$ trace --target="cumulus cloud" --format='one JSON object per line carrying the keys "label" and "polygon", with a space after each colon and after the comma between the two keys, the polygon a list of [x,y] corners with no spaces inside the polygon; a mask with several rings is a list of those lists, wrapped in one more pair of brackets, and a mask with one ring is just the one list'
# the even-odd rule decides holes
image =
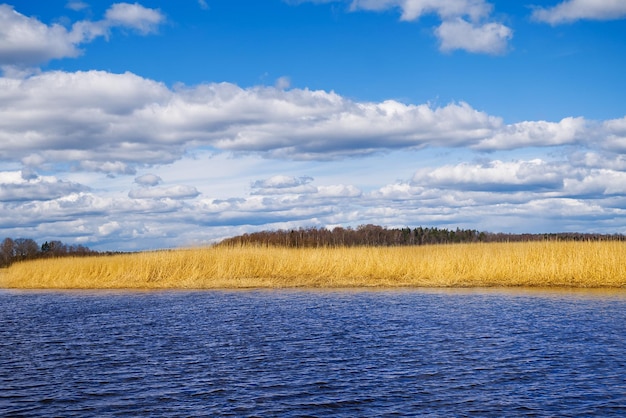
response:
{"label": "cumulus cloud", "polygon": [[611,20],[622,19],[626,17],[626,2],[619,0],[606,0],[602,1],[592,0],[566,0],[550,8],[539,7],[535,8],[532,15],[534,20],[554,25],[574,22],[580,20]]}
{"label": "cumulus cloud", "polygon": [[115,3],[106,11],[104,20],[101,24],[108,28],[119,26],[119,27],[128,28],[135,30],[142,34],[146,34],[154,32],[165,19],[159,10],[147,8],[137,3],[132,4],[128,3]]}
{"label": "cumulus cloud", "polygon": [[[591,167],[576,159],[554,161],[537,158],[525,160],[492,160],[479,163],[459,163],[419,168],[411,178],[380,186],[365,192],[352,183],[319,185],[310,177],[279,174],[252,182],[248,191],[233,192],[229,198],[213,198],[203,192],[200,198],[190,186],[161,186],[160,176],[154,174],[139,176],[134,182],[141,186],[124,196],[117,193],[109,194],[77,188],[58,189],[44,199],[20,200],[0,199],[0,226],[7,236],[30,236],[39,240],[54,238],[102,249],[137,249],[198,244],[237,234],[263,229],[284,229],[302,226],[353,226],[370,223],[392,226],[417,226],[468,227],[482,230],[519,232],[590,231],[588,220],[593,219],[594,232],[624,232],[622,219],[626,212],[626,172],[615,169]],[[17,171],[0,173],[0,184],[15,185],[14,194],[27,183],[47,182],[50,187],[63,182],[55,178],[32,177]],[[389,160],[372,160],[374,171],[388,169]],[[267,161],[265,166],[279,169],[276,162]],[[0,189],[6,198],[8,188]]]}
{"label": "cumulus cloud", "polygon": [[[157,237],[164,238],[163,230],[170,231],[181,225],[172,220],[173,225],[165,225],[167,219],[174,219],[172,215],[180,211],[184,203],[178,200],[168,199],[150,199],[136,200],[125,197],[109,197],[105,195],[97,195],[89,190],[77,192],[59,193],[50,199],[44,200],[25,200],[4,202],[0,200],[0,226],[8,236],[28,236],[40,241],[44,239],[58,239],[70,243],[92,244],[96,243],[112,249],[132,249],[139,245],[143,248],[153,248],[149,242]],[[149,220],[144,219],[145,214],[150,214],[164,224],[160,229]],[[104,233],[110,235],[110,241],[99,238]],[[112,228],[117,223],[121,228]],[[114,241],[113,247],[106,244]]]}
{"label": "cumulus cloud", "polygon": [[549,164],[539,159],[527,161],[505,162],[497,160],[484,164],[477,165],[468,163],[462,163],[452,166],[448,165],[431,169],[424,169],[417,171],[412,180],[415,184],[423,187],[450,188],[465,190],[488,191],[508,192],[524,190],[557,190],[563,188],[563,174],[561,166]]}
{"label": "cumulus cloud", "polygon": [[580,117],[569,117],[557,122],[543,121],[525,121],[505,125],[501,118],[476,110],[466,103],[453,103],[438,107],[427,104],[406,104],[391,100],[380,102],[357,102],[331,92],[302,89],[281,90],[271,87],[253,87],[244,89],[229,83],[209,84],[171,89],[162,84],[130,73],[114,74],[98,71],[72,73],[48,72],[21,79],[0,78],[0,160],[19,161],[30,167],[68,164],[75,169],[118,175],[134,175],[138,166],[167,164],[180,159],[190,148],[207,147],[224,151],[260,154],[270,158],[300,160],[334,160],[402,149],[467,147],[482,151],[507,150],[536,147],[557,147],[584,143],[591,150],[622,153],[626,150],[626,118],[603,121],[589,121]]}
{"label": "cumulus cloud", "polygon": [[527,205],[534,201],[554,199],[567,199],[588,201],[584,205],[608,205],[606,209],[598,208],[599,212],[611,211],[617,207],[617,213],[626,208],[626,173],[623,166],[618,165],[614,168],[591,167],[586,163],[593,162],[594,156],[587,155],[586,159],[581,158],[564,161],[549,162],[541,159],[510,161],[493,160],[482,164],[463,163],[420,169],[416,171],[410,183],[389,185],[377,192],[379,197],[407,200],[423,199],[434,200],[448,199],[447,207],[485,205],[492,204]]}
{"label": "cumulus cloud", "polygon": [[[593,217],[595,231],[625,232],[620,221],[626,214],[626,160],[626,117],[597,122],[573,117],[555,121],[526,121],[510,124],[461,102],[440,106],[401,103],[397,101],[365,102],[353,101],[333,92],[263,87],[242,88],[226,83],[171,87],[135,75],[92,71],[75,73],[55,72],[36,74],[21,79],[0,78],[0,157],[7,166],[0,176],[0,225],[8,236],[50,237],[62,230],[61,240],[118,249],[149,248],[156,242],[161,246],[187,245],[254,230],[311,226],[377,224],[392,226],[423,225],[528,232],[527,218],[538,219],[537,210],[544,211],[533,226],[534,230],[590,230],[583,222]],[[209,185],[220,180],[214,169],[203,174],[203,167],[211,167],[211,160],[193,162],[195,181],[181,180],[185,185],[163,185],[164,167],[178,160],[183,167],[202,150],[210,149],[225,158],[218,170],[241,170],[239,187]],[[430,156],[440,153],[467,151],[482,162],[431,163]],[[351,180],[318,180],[328,169],[337,171],[347,165],[358,171]],[[397,182],[379,180],[375,173],[389,173],[391,167],[405,172]],[[507,159],[508,151],[522,149],[524,155],[544,154],[541,158]],[[244,170],[229,158],[242,155],[252,168]],[[409,155],[401,166],[384,156]],[[315,165],[315,176],[293,175]],[[86,179],[101,179],[93,190],[83,185]],[[568,158],[554,163],[547,155],[551,153]],[[151,172],[135,177],[138,166]],[[56,171],[55,177],[36,174]],[[211,196],[221,187],[223,196]],[[370,154],[367,160],[351,158]],[[260,178],[258,173],[277,174]]]}
{"label": "cumulus cloud", "polygon": [[460,16],[467,16],[473,20],[477,20],[489,14],[493,6],[483,0],[353,0],[351,7],[352,10],[368,10],[381,11],[393,8],[399,8],[402,12],[401,19],[409,21],[419,19],[422,15],[434,13],[444,19],[453,18]]}
{"label": "cumulus cloud", "polygon": [[0,65],[21,66],[30,66],[56,58],[77,56],[79,52],[69,32],[62,26],[58,24],[46,25],[34,18],[30,18],[19,13],[7,4],[1,4],[0,9],[0,49]]}
{"label": "cumulus cloud", "polygon": [[280,189],[289,188],[295,187],[307,184],[314,180],[313,178],[308,176],[304,176],[296,178],[291,176],[277,175],[263,180],[259,180],[255,181],[252,185],[253,188],[276,188]]}
{"label": "cumulus cloud", "polygon": [[[435,36],[439,39],[441,51],[447,52],[458,50],[465,50],[472,53],[499,54],[506,52],[508,43],[513,36],[513,31],[505,25],[494,21],[491,17],[493,5],[484,0],[352,0],[349,10],[383,11],[391,9],[400,9],[402,21],[414,21],[425,15],[434,14],[438,16],[442,22],[434,31]],[[325,3],[328,1],[308,0],[315,3]],[[301,0],[294,3],[302,3],[307,0]]]}
{"label": "cumulus cloud", "polygon": [[607,137],[603,144],[603,147],[608,150],[621,154],[626,153],[626,117],[623,118],[610,120],[603,123],[603,128],[607,133]]}
{"label": "cumulus cloud", "polygon": [[359,197],[362,195],[362,191],[358,188],[352,185],[338,184],[340,185],[320,186],[317,188],[318,196],[325,197]]}
{"label": "cumulus cloud", "polygon": [[128,195],[131,199],[172,199],[179,200],[195,198],[201,194],[195,187],[183,185],[157,186],[162,183],[161,177],[154,174],[146,174],[135,178],[134,183],[142,186],[138,189],[134,189],[129,192]]}
{"label": "cumulus cloud", "polygon": [[578,197],[597,198],[600,196],[608,196],[615,195],[622,196],[626,195],[626,172],[622,171],[617,171],[609,169],[596,169],[586,171],[583,175],[577,178],[565,178],[564,190],[567,195]]}
{"label": "cumulus cloud", "polygon": [[626,171],[626,155],[609,153],[602,151],[578,151],[571,154],[569,157],[571,164],[578,167],[593,168],[605,168],[617,171]]}
{"label": "cumulus cloud", "polygon": [[153,174],[146,174],[135,178],[135,183],[136,183],[142,186],[155,186],[161,183],[162,179],[158,176]]}
{"label": "cumulus cloud", "polygon": [[472,147],[479,149],[491,150],[504,149],[514,149],[526,147],[541,146],[555,146],[573,144],[584,139],[593,139],[599,131],[595,131],[588,126],[591,124],[581,117],[575,118],[571,117],[567,117],[558,122],[536,121],[526,121],[513,124],[503,127],[497,131],[491,136],[482,140]]}
{"label": "cumulus cloud", "polygon": [[[0,125],[0,140],[5,145],[0,152],[0,159],[23,158],[42,164],[48,161],[74,161],[79,168],[130,174],[135,172],[126,163],[139,153],[145,154],[142,160],[164,161],[166,152],[156,144],[144,144],[146,137],[138,132],[131,133],[128,124],[135,118],[132,114],[137,108],[145,107],[149,101],[170,93],[161,85],[130,74],[116,75],[101,72],[73,73],[50,72],[20,80],[16,79],[0,78],[0,117],[11,123]],[[131,140],[127,135],[140,135]]]}
{"label": "cumulus cloud", "polygon": [[98,227],[98,234],[101,236],[107,236],[112,234],[120,230],[121,229],[121,225],[116,221],[112,221],[104,224]]}
{"label": "cumulus cloud", "polygon": [[197,197],[200,193],[194,186],[174,185],[173,186],[151,187],[143,187],[139,189],[130,190],[128,196],[133,199],[191,199]]}
{"label": "cumulus cloud", "polygon": [[[81,54],[80,45],[92,41],[95,37],[108,36],[110,30],[117,27],[136,31],[142,34],[152,33],[165,19],[160,11],[143,7],[139,4],[115,3],[106,11],[104,19],[99,21],[81,21],[74,23],[70,30],[59,24],[48,25],[35,18],[22,15],[11,6],[4,4],[0,7],[0,66],[6,69],[30,67],[55,59],[70,57],[75,57]],[[77,11],[84,4],[80,2],[70,2],[67,6]]]}
{"label": "cumulus cloud", "polygon": [[5,202],[28,201],[43,201],[50,200],[71,194],[89,190],[89,188],[83,185],[71,182],[60,180],[52,176],[39,176],[35,173],[30,171],[4,171],[0,173],[0,203]]}
{"label": "cumulus cloud", "polygon": [[136,173],[136,169],[128,164],[123,162],[117,161],[112,162],[110,161],[93,161],[85,160],[78,163],[77,167],[83,170],[96,172],[100,172],[105,173],[111,175],[117,174],[124,175],[131,175]]}
{"label": "cumulus cloud", "polygon": [[313,181],[313,178],[308,176],[296,177],[282,175],[278,175],[266,179],[254,181],[251,185],[253,190],[252,194],[261,195],[267,195],[293,193],[313,193],[317,192],[317,188],[309,184]]}
{"label": "cumulus cloud", "polygon": [[331,159],[392,149],[428,146],[459,146],[489,137],[501,123],[500,119],[476,110],[463,103],[434,108],[429,105],[408,105],[393,101],[376,103],[351,101],[332,92],[293,89],[284,91],[273,88],[243,88],[227,83],[202,85],[197,87],[171,90],[162,84],[128,73],[122,74],[91,71],[78,73],[48,72],[20,80],[0,77],[0,116],[4,122],[0,127],[0,139],[4,145],[0,153],[0,159],[23,159],[35,153],[40,163],[75,161],[78,168],[132,174],[131,164],[151,164],[172,162],[180,157],[188,146],[206,145],[225,150],[265,153],[269,156],[306,159]]}
{"label": "cumulus cloud", "polygon": [[440,41],[440,49],[443,51],[450,51],[461,49],[475,53],[500,54],[506,51],[509,41],[513,35],[512,29],[502,24],[493,22],[477,24],[468,22],[460,18],[443,22],[435,31],[436,34]]}

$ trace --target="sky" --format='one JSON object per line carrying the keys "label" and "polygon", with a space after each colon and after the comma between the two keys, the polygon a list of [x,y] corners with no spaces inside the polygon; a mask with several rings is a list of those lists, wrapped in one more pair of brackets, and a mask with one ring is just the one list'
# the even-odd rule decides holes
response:
{"label": "sky", "polygon": [[581,232],[626,234],[626,0],[198,0],[122,2],[78,0],[16,1],[0,4],[0,237],[30,238],[40,242],[56,240],[100,250],[145,250],[210,244],[227,237],[263,230],[348,227],[371,224],[389,227],[434,227],[515,233]]}

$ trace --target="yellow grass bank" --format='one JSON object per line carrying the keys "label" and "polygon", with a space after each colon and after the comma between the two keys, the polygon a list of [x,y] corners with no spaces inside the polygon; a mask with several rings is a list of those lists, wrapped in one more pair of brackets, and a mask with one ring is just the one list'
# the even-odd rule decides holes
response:
{"label": "yellow grass bank", "polygon": [[0,288],[60,289],[199,289],[222,288],[343,287],[500,287],[520,286],[543,287],[626,287],[626,243],[613,241],[598,242],[547,242],[459,244],[410,247],[377,247],[300,249],[267,247],[216,247],[159,251],[110,256],[48,259],[16,263],[9,268],[0,270]]}

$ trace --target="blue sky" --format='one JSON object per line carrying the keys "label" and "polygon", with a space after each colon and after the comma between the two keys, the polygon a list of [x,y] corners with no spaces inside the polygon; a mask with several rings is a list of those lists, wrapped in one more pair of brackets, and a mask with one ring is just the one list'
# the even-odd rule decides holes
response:
{"label": "blue sky", "polygon": [[145,249],[204,244],[229,236],[264,229],[349,226],[371,223],[387,226],[431,226],[471,228],[495,232],[583,232],[626,233],[626,2],[605,0],[499,1],[475,0],[199,0],[122,2],[54,1],[0,3],[0,235],[84,244],[97,249]]}

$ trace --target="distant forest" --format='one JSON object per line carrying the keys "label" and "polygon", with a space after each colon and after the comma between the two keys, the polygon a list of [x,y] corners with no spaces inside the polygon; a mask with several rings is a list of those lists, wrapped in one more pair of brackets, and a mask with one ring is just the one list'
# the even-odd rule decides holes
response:
{"label": "distant forest", "polygon": [[388,228],[370,224],[359,226],[355,229],[338,227],[331,230],[324,228],[303,228],[287,230],[265,231],[246,234],[222,240],[219,245],[231,246],[255,245],[297,247],[369,246],[404,246],[461,243],[490,242],[514,242],[552,240],[585,241],[613,240],[626,241],[626,235],[620,234],[562,233],[532,234],[516,234],[481,232],[471,229],[450,229],[432,227],[402,228]]}
{"label": "distant forest", "polygon": [[[572,233],[516,234],[481,232],[471,229],[449,229],[432,227],[402,228],[390,228],[369,224],[351,228],[336,227],[332,230],[314,227],[285,230],[264,231],[246,234],[225,239],[217,245],[224,246],[242,246],[247,245],[280,246],[299,248],[357,246],[398,246],[485,242],[513,242],[551,240],[570,241],[598,241],[603,240],[626,241],[626,235],[620,234]],[[5,238],[0,244],[0,268],[10,266],[13,262],[42,258],[65,257],[70,256],[75,257],[119,254],[123,252],[99,252],[82,245],[70,245],[57,241],[47,241],[40,245],[32,239],[24,238]]]}
{"label": "distant forest", "polygon": [[20,238],[16,239],[6,238],[0,244],[0,267],[6,267],[17,261],[27,260],[39,258],[59,257],[70,256],[84,256],[101,254],[82,245],[69,245],[65,244],[60,241],[47,241],[40,246],[34,240],[27,238]]}

